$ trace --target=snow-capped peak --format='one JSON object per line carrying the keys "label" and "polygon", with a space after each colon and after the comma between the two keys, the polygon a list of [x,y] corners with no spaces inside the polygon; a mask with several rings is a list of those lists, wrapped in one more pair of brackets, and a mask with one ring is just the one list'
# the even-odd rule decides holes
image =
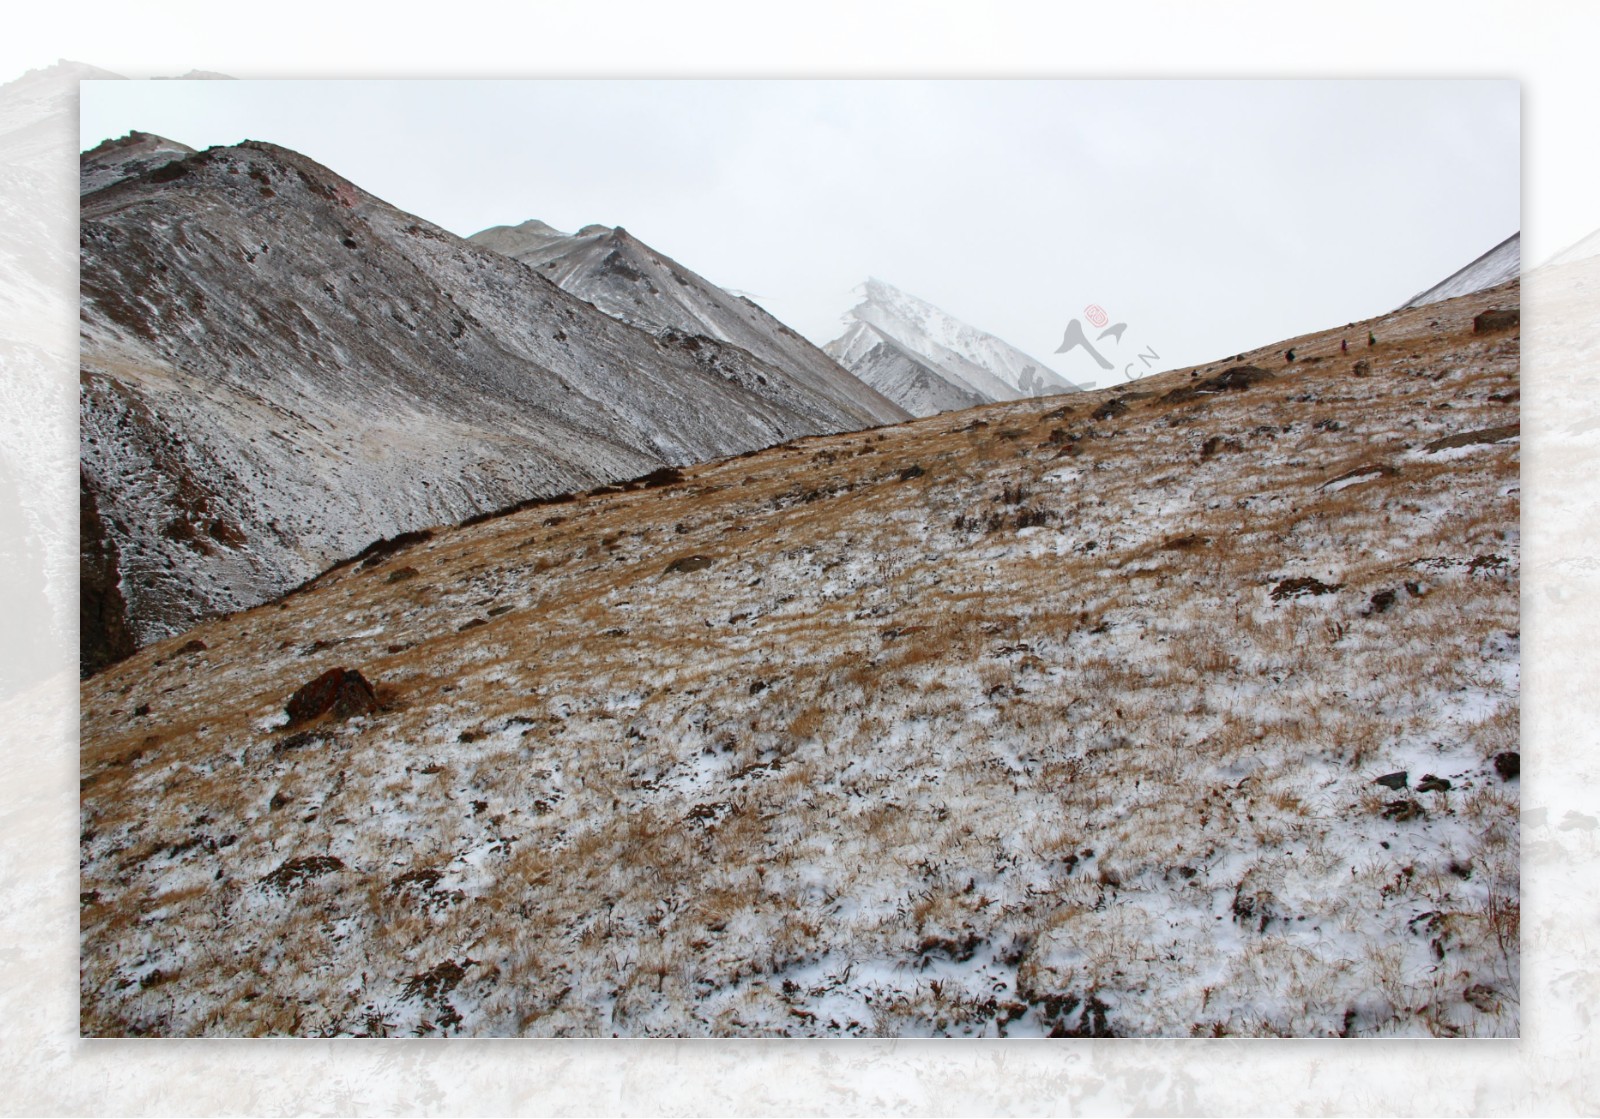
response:
{"label": "snow-capped peak", "polygon": [[[1076,391],[1076,387],[1038,360],[993,335],[973,327],[933,305],[876,278],[869,278],[858,290],[863,300],[846,314],[847,333],[826,347],[835,358],[864,378],[886,374],[883,366],[873,362],[870,373],[865,359],[881,342],[890,344],[900,356],[893,364],[893,381],[870,382],[913,413],[924,414],[947,407],[949,393],[977,402],[1006,400]],[[917,398],[895,399],[890,383],[907,393],[917,386]],[[908,378],[904,360],[915,362],[924,372]]]}

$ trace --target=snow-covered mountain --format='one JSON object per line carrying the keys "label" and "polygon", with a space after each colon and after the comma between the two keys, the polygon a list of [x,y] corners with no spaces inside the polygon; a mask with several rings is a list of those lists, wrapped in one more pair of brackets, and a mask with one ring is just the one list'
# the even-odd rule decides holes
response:
{"label": "snow-covered mountain", "polygon": [[910,350],[894,339],[882,334],[872,325],[858,320],[851,324],[844,335],[828,345],[828,352],[853,374],[914,415],[927,416],[988,403],[992,400],[956,373],[942,371],[925,357]]}
{"label": "snow-covered mountain", "polygon": [[531,497],[571,491],[816,433],[860,428],[878,420],[859,394],[832,399],[820,385],[732,345],[684,332],[654,335],[616,320],[515,261],[396,209],[294,151],[254,141],[192,154],[159,137],[133,136],[81,158],[81,451],[85,664],[102,663],[138,644],[187,629],[202,617],[262,602],[380,538],[462,518]]}
{"label": "snow-covered mountain", "polygon": [[1521,268],[1520,247],[1520,232],[1514,234],[1439,283],[1414,296],[1401,306],[1401,310],[1418,307],[1494,287],[1518,276]]}
{"label": "snow-covered mountain", "polygon": [[1078,391],[1077,387],[1040,362],[993,335],[967,325],[938,308],[873,277],[863,285],[863,300],[846,314],[847,332],[824,349],[852,372],[915,415],[929,415],[975,397],[983,403]]}
{"label": "snow-covered mountain", "polygon": [[860,427],[905,420],[909,414],[845,370],[821,350],[746,297],[737,296],[717,286],[630,235],[624,228],[590,225],[569,236],[535,219],[516,226],[497,226],[472,235],[469,240],[526,263],[563,288],[618,319],[653,333],[668,331],[707,337],[738,346],[787,373],[799,395],[795,402],[823,414],[838,413],[838,421]]}

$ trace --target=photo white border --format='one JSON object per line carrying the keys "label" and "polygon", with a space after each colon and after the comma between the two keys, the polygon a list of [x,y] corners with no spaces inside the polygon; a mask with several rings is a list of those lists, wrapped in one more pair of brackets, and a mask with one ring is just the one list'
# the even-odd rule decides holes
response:
{"label": "photo white border", "polygon": [[[1595,651],[1600,585],[1588,573],[1600,487],[1567,432],[1573,416],[1596,408],[1593,369],[1576,368],[1563,340],[1586,326],[1530,288],[1524,298],[1525,558],[1523,1040],[1495,1042],[1027,1042],[83,1041],[76,1038],[76,677],[69,672],[0,702],[0,744],[10,772],[0,789],[0,1064],[7,1086],[0,1109],[20,1114],[1021,1114],[1136,1113],[1593,1114],[1600,1111],[1600,1079],[1588,1007],[1600,1004],[1597,905]],[[1514,77],[1524,84],[1525,245],[1568,196],[1541,179],[1593,196],[1591,115],[1600,103],[1591,55],[1599,6],[1546,4],[1524,13],[1502,3],[1197,4],[1156,1],[1095,5],[905,3],[679,4],[628,2],[335,6],[292,0],[273,5],[81,4],[9,15],[0,82],[65,56],[134,77],[180,75],[197,68],[242,77],[865,76]],[[61,321],[26,325],[49,338],[73,381],[75,293],[69,269],[58,299]],[[64,174],[51,230],[71,254],[77,209],[72,177]],[[60,439],[75,458],[75,416],[62,413]],[[76,662],[71,648],[39,651],[64,667]],[[1588,231],[1563,221],[1568,242]]]}

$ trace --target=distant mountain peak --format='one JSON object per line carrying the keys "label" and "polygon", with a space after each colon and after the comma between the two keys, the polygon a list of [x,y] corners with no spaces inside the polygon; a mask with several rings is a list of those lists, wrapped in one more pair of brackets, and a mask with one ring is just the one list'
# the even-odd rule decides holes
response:
{"label": "distant mountain peak", "polygon": [[121,137],[107,139],[82,154],[86,157],[94,157],[114,152],[125,153],[153,150],[169,150],[185,154],[194,154],[196,149],[156,134],[131,129],[127,134]]}
{"label": "distant mountain peak", "polygon": [[501,229],[514,229],[518,231],[533,232],[543,232],[563,236],[567,235],[539,219],[533,218],[525,221],[515,226],[503,226],[494,228]]}
{"label": "distant mountain peak", "polygon": [[31,85],[53,85],[57,83],[99,79],[120,79],[123,75],[89,64],[62,58],[47,66],[27,70],[20,76],[5,83],[0,88],[13,92]]}
{"label": "distant mountain peak", "polygon": [[843,317],[848,331],[825,348],[831,355],[913,414],[924,415],[974,404],[1077,391],[1077,387],[1044,364],[1001,339],[965,323],[937,307],[871,275],[855,289],[862,300]]}
{"label": "distant mountain peak", "polygon": [[80,193],[88,193],[152,170],[160,166],[198,154],[195,148],[156,134],[131,129],[125,136],[107,139],[80,155]]}

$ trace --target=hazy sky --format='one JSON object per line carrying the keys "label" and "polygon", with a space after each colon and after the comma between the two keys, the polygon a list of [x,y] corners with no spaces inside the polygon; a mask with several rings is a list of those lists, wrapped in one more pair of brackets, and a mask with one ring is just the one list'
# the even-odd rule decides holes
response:
{"label": "hazy sky", "polygon": [[1093,302],[1129,325],[1121,348],[1155,348],[1161,369],[1204,361],[1311,330],[1389,311],[1519,229],[1519,85],[1513,81],[343,81],[86,81],[80,130],[84,148],[137,127],[201,148],[252,137],[306,153],[379,197],[460,234],[536,217],[568,232],[590,223],[617,225],[716,283],[746,293],[819,345],[838,335],[855,286],[872,274],[1014,344],[1079,382],[1105,377],[1085,353],[1053,354],[1068,321]]}

